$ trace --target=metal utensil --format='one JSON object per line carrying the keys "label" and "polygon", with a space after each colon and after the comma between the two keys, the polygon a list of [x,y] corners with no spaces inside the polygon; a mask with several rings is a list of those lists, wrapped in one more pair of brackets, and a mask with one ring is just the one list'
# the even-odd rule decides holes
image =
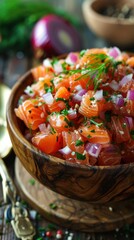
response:
{"label": "metal utensil", "polygon": [[9,219],[8,219],[11,223],[15,233],[17,237],[23,240],[28,240],[32,239],[35,234],[35,230],[28,217],[28,213],[26,209],[25,208],[21,206],[21,204],[17,199],[17,195],[15,186],[8,172],[5,164],[3,160],[3,158],[7,156],[10,152],[12,148],[12,146],[8,133],[6,125],[6,106],[10,93],[10,89],[6,86],[4,84],[0,84],[0,174],[2,178],[3,196],[5,204],[6,203],[10,202],[10,204],[6,210],[6,213],[9,213],[10,210],[10,214],[7,214]]}

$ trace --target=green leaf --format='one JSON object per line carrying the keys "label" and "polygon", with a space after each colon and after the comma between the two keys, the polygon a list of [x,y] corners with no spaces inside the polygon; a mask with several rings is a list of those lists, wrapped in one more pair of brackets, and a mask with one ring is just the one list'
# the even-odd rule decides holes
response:
{"label": "green leaf", "polygon": [[103,122],[99,123],[92,119],[90,119],[90,123],[95,125],[99,127],[103,125]]}
{"label": "green leaf", "polygon": [[80,146],[84,144],[84,142],[80,140],[76,140],[75,146]]}
{"label": "green leaf", "polygon": [[85,160],[86,158],[87,157],[83,154],[76,152],[75,153],[78,160]]}
{"label": "green leaf", "polygon": [[80,57],[83,57],[87,50],[82,50],[80,53]]}
{"label": "green leaf", "polygon": [[29,179],[29,181],[30,185],[34,186],[36,182],[35,179],[31,179],[33,178]]}
{"label": "green leaf", "polygon": [[54,203],[50,203],[49,206],[51,209],[55,210],[59,207]]}

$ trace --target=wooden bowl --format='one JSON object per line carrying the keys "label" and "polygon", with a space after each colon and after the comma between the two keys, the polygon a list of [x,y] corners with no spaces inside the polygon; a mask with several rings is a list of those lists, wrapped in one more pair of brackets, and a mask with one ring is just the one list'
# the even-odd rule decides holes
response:
{"label": "wooden bowl", "polygon": [[15,153],[20,160],[23,165],[30,174],[41,183],[45,186],[54,191],[68,197],[79,200],[97,203],[103,203],[113,201],[117,201],[134,197],[134,163],[122,165],[102,167],[96,166],[81,166],[77,164],[69,163],[66,161],[43,153],[31,144],[24,138],[23,134],[24,126],[22,122],[17,118],[14,112],[14,108],[17,106],[19,97],[20,97],[27,85],[29,85],[33,82],[34,78],[31,71],[29,71],[19,80],[13,88],[8,102],[7,109],[7,119],[8,129],[12,143]]}
{"label": "wooden bowl", "polygon": [[105,16],[101,14],[101,11],[110,5],[113,6],[114,4],[122,6],[125,4],[129,5],[129,6],[134,8],[134,1],[132,0],[117,0],[119,1],[113,0],[85,0],[82,5],[83,15],[86,23],[91,30],[97,35],[103,38],[108,41],[112,44],[114,44],[119,47],[130,47],[134,46],[134,18],[130,20],[131,19],[121,19],[114,17]]}

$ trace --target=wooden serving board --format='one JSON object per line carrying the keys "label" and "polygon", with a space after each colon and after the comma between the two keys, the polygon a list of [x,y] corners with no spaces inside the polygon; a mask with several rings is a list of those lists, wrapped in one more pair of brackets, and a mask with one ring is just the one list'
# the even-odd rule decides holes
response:
{"label": "wooden serving board", "polygon": [[55,223],[60,226],[69,228],[73,230],[78,230],[84,232],[101,232],[110,231],[121,227],[126,224],[134,222],[134,200],[124,201],[102,205],[94,204],[73,200],[56,193],[48,189],[37,181],[33,179],[29,173],[27,172],[18,159],[16,159],[15,167],[16,181],[21,197],[26,201],[36,210],[43,216],[48,220]]}

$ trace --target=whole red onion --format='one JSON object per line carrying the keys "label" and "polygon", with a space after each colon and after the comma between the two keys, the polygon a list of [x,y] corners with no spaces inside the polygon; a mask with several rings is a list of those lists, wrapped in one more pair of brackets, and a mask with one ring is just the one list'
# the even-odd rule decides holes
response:
{"label": "whole red onion", "polygon": [[44,17],[39,20],[35,25],[32,32],[31,39],[32,46],[35,52],[38,51],[42,52],[45,56],[50,57],[57,55],[74,51],[80,51],[82,48],[82,44],[81,39],[78,33],[74,27],[67,21],[61,17],[54,15],[51,14]]}

